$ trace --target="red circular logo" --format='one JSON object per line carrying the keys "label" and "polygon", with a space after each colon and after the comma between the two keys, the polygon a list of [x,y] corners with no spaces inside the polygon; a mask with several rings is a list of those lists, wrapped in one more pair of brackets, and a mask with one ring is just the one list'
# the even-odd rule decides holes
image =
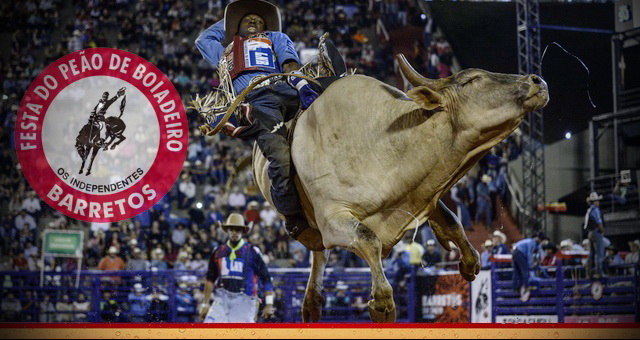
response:
{"label": "red circular logo", "polygon": [[131,218],[149,209],[164,197],[177,180],[186,158],[188,143],[188,121],[180,96],[170,81],[157,67],[135,54],[111,48],[95,48],[72,53],[56,61],[39,74],[30,86],[22,101],[17,117],[15,135],[17,155],[25,177],[34,190],[48,205],[69,217],[88,222],[114,222]]}

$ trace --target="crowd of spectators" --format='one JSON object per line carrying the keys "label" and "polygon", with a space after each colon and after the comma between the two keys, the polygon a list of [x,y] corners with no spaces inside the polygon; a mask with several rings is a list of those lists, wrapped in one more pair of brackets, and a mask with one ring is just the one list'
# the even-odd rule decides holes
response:
{"label": "crowd of spectators", "polygon": [[[179,180],[167,196],[150,210],[135,218],[117,223],[85,223],[67,218],[42,203],[25,180],[15,156],[13,127],[20,100],[31,82],[45,66],[66,54],[90,47],[113,47],[125,49],[146,58],[160,68],[183,96],[185,103],[196,93],[206,93],[221,84],[216,74],[195,48],[193,41],[200,31],[221,19],[226,0],[136,1],[130,0],[73,0],[71,8],[65,8],[66,2],[58,0],[30,0],[25,2],[3,2],[0,6],[1,29],[12,32],[10,57],[0,60],[0,82],[3,86],[0,117],[0,271],[22,271],[73,272],[79,265],[77,260],[45,257],[41,262],[41,234],[44,229],[80,230],[85,233],[86,246],[82,268],[103,271],[205,270],[212,250],[228,238],[219,225],[230,212],[242,212],[253,227],[248,239],[260,248],[268,266],[303,268],[309,266],[309,254],[303,246],[290,240],[278,215],[260,195],[249,171],[239,175],[234,187],[227,193],[225,185],[237,161],[250,155],[251,148],[248,144],[221,136],[211,138],[200,135],[197,128],[199,122],[193,111],[188,113],[192,126],[187,161]],[[387,42],[375,46],[369,38],[382,11],[370,1],[297,1],[282,3],[283,27],[295,42],[297,51],[317,47],[319,36],[328,31],[350,67],[383,80],[392,74],[391,47]],[[3,295],[2,311],[4,320],[81,321],[86,319],[86,304],[97,298],[86,291],[52,292],[37,296],[31,291],[19,293],[12,291]],[[116,289],[103,291],[100,302],[101,318],[106,321],[127,320],[142,320],[143,311],[157,311],[147,314],[166,319],[167,289],[144,281],[145,287],[127,285],[130,294],[124,294]],[[198,288],[182,281],[178,301],[185,301],[179,309],[179,316],[192,315],[193,298],[199,295]],[[360,259],[344,250],[335,250],[331,265],[338,269],[365,265]],[[67,287],[76,284],[65,275],[46,275],[44,284],[49,287]],[[5,287],[16,287],[27,283],[28,278],[5,278]],[[123,277],[116,274],[105,279],[117,288]],[[388,15],[389,8],[380,7]]]}

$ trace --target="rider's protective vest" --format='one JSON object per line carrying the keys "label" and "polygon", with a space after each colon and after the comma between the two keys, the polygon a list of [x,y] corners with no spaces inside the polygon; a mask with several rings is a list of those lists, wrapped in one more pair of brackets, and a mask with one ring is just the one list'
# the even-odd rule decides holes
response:
{"label": "rider's protective vest", "polygon": [[272,43],[267,34],[262,33],[246,38],[242,38],[236,35],[233,42],[226,48],[224,55],[230,76],[234,79],[243,72],[252,71],[260,71],[272,73],[277,72],[276,63],[276,58]]}

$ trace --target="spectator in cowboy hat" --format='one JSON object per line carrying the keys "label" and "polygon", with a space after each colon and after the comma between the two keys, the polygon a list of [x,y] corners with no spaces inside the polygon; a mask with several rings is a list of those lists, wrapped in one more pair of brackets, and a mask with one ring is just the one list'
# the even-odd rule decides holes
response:
{"label": "spectator in cowboy hat", "polygon": [[605,251],[604,230],[604,223],[601,210],[599,209],[600,202],[604,197],[596,192],[592,192],[586,200],[591,205],[585,216],[584,228],[588,235],[590,250],[589,258],[587,262],[587,275],[595,279],[600,278],[604,275],[603,267]]}
{"label": "spectator in cowboy hat", "polygon": [[434,239],[429,239],[426,243],[426,250],[423,256],[423,263],[425,267],[435,267],[436,263],[442,262],[442,258],[441,254],[437,251],[436,247],[436,243]]}
{"label": "spectator in cowboy hat", "polygon": [[124,260],[118,256],[119,251],[115,246],[111,246],[108,251],[106,256],[99,262],[98,268],[103,271],[120,271],[126,269],[126,265]]}
{"label": "spectator in cowboy hat", "polygon": [[507,237],[505,234],[498,230],[497,230],[492,233],[493,246],[492,253],[500,255],[501,254],[509,254],[509,250],[507,246],[506,247]]}
{"label": "spectator in cowboy hat", "polygon": [[486,240],[482,246],[484,250],[481,255],[481,264],[483,269],[485,269],[491,267],[491,264],[490,259],[492,255],[494,244],[492,240]]}

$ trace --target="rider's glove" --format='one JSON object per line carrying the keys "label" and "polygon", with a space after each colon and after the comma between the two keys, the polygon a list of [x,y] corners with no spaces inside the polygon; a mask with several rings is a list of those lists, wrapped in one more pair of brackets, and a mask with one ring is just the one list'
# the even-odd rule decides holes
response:
{"label": "rider's glove", "polygon": [[[291,76],[287,78],[290,85],[298,90],[299,94],[302,104],[302,109],[306,109],[317,99],[319,95],[311,86],[306,80],[298,77]],[[299,71],[293,71],[292,74],[297,74],[302,75],[303,73]]]}

